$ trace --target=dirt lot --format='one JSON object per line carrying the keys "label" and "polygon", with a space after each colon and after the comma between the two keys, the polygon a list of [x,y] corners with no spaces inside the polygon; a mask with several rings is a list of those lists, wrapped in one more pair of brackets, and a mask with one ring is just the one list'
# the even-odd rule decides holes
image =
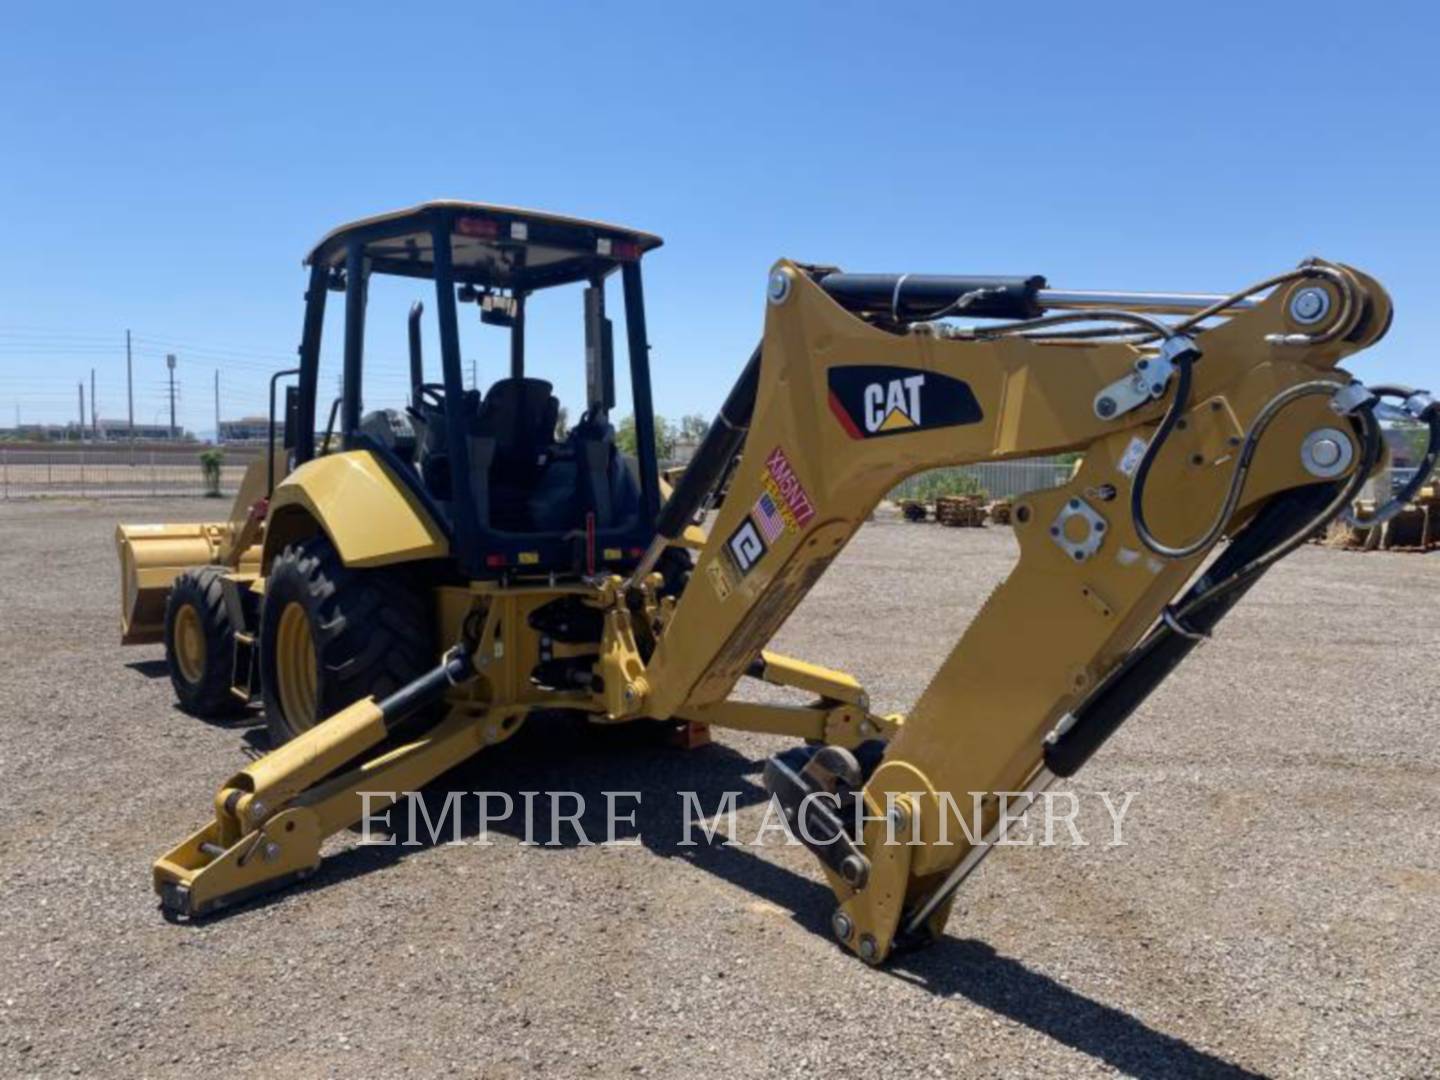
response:
{"label": "dirt lot", "polygon": [[[1074,783],[1091,847],[1002,849],[971,879],[941,944],[875,972],[836,948],[825,935],[830,896],[803,850],[678,847],[676,789],[747,792],[741,832],[758,824],[760,766],[780,740],[728,735],[694,753],[568,735],[516,740],[442,779],[446,790],[641,791],[641,847],[525,847],[511,828],[486,847],[358,848],[348,834],[310,884],[203,926],[170,925],[158,913],[147,875],[153,857],[201,823],[217,785],[264,744],[263,727],[207,725],[176,712],[157,648],[118,648],[113,521],[178,520],[213,514],[213,502],[0,504],[0,1075],[513,1076],[1038,1075],[1421,1077],[1439,1073],[1440,757],[1435,734],[1440,557],[1303,550],[1276,570]],[[882,521],[866,527],[781,636],[779,648],[859,674],[882,709],[904,709],[1015,553],[1008,529],[952,530]],[[1123,847],[1112,847],[1097,792],[1135,791]]]}

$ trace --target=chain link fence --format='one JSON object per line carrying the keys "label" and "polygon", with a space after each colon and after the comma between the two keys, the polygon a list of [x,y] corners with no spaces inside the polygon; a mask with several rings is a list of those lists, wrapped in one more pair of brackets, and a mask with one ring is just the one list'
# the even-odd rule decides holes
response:
{"label": "chain link fence", "polygon": [[1049,457],[999,462],[991,462],[928,471],[909,477],[891,492],[892,500],[911,499],[925,501],[944,494],[982,494],[989,498],[1013,498],[1040,489],[1059,486],[1067,482],[1073,469],[1072,463],[1058,458]]}
{"label": "chain link fence", "polygon": [[[204,495],[209,488],[199,460],[200,448],[188,448],[183,452],[121,447],[60,450],[0,447],[0,496],[7,500],[34,497],[113,497],[178,495],[189,496]],[[259,455],[252,453],[234,453],[227,451],[221,468],[220,489],[227,496],[237,490],[247,466]]]}
{"label": "chain link fence", "polygon": [[[199,460],[200,448],[172,449],[87,448],[83,450],[0,447],[0,494],[6,499],[52,496],[89,497],[183,495],[203,495],[208,488]],[[1031,491],[1061,485],[1069,479],[1072,465],[1057,458],[1038,458],[932,470],[908,478],[892,491],[891,499],[932,499],[938,494],[982,492],[989,498],[1015,497]],[[221,470],[221,492],[229,496],[237,489],[247,466],[260,455],[250,451],[226,451]]]}

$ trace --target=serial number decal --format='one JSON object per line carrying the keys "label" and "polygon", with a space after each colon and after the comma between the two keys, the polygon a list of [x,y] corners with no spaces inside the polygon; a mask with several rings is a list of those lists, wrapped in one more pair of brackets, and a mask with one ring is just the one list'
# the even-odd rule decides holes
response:
{"label": "serial number decal", "polygon": [[731,588],[724,569],[718,560],[713,560],[707,568],[707,575],[718,598],[722,602],[728,599],[731,593]]}

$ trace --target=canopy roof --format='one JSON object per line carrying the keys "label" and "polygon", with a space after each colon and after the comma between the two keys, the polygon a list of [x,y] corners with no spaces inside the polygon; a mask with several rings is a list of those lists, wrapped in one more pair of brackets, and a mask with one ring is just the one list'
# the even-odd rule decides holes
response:
{"label": "canopy roof", "polygon": [[433,228],[450,229],[453,271],[458,282],[525,291],[603,276],[623,262],[634,261],[663,243],[658,236],[618,226],[516,208],[441,199],[349,223],[328,233],[307,256],[305,264],[344,267],[350,243],[359,242],[374,272],[426,278],[434,276]]}

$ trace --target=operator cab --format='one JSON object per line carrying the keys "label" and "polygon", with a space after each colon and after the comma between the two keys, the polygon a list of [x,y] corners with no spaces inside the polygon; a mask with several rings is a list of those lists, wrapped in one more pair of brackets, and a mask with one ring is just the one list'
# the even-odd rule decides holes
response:
{"label": "operator cab", "polygon": [[[662,244],[657,236],[619,227],[511,208],[459,202],[435,202],[347,225],[328,234],[305,260],[311,271],[293,439],[297,466],[316,454],[315,424],[319,341],[327,292],[345,293],[344,382],[322,445],[374,452],[446,530],[461,568],[476,577],[515,573],[561,573],[630,568],[653,537],[659,497],[640,266],[641,256]],[[421,344],[425,304],[413,304],[408,324],[410,396],[404,407],[361,413],[366,290],[374,273],[434,280],[441,371],[427,374]],[[556,430],[561,407],[552,383],[526,370],[526,301],[539,290],[582,283],[586,407],[569,431]],[[624,296],[638,456],[632,460],[618,450],[610,415],[615,403],[613,330],[606,312],[606,281],[618,272]],[[459,319],[472,304],[481,322],[509,335],[509,372],[482,392],[464,385],[459,346]]]}

